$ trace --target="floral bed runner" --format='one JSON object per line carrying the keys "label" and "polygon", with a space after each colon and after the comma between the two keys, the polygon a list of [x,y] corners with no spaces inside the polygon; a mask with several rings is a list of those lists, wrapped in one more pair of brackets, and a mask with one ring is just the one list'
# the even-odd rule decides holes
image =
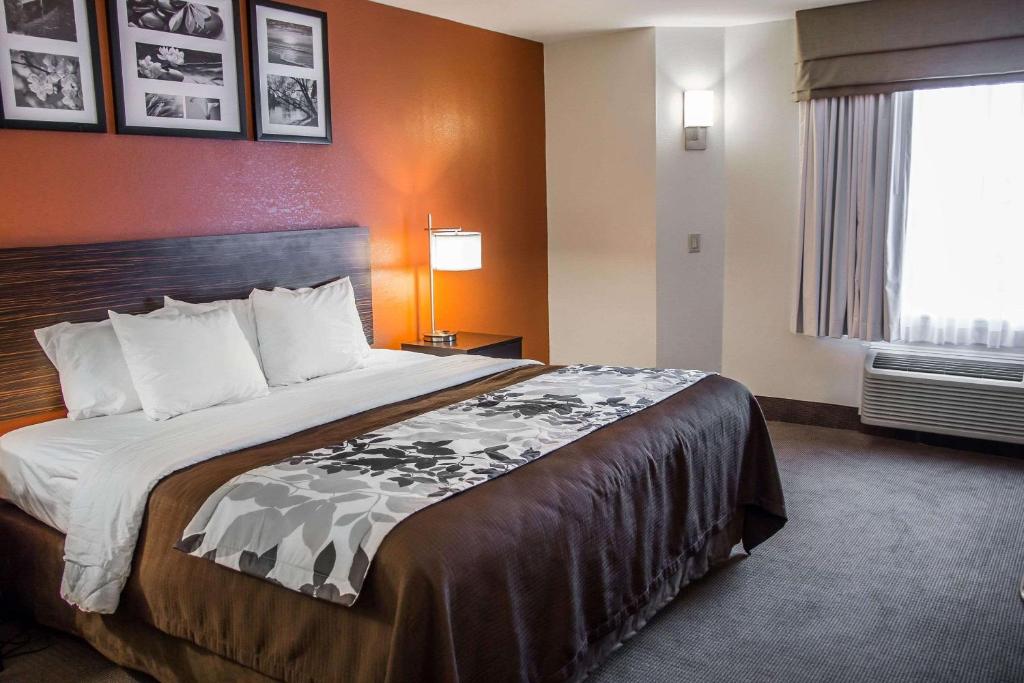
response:
{"label": "floral bed runner", "polygon": [[316,449],[239,475],[218,489],[196,513],[177,545],[180,550],[319,598],[346,605],[354,604],[375,553],[390,530],[414,512],[517,468],[609,424],[652,405],[696,383],[708,373],[689,370],[665,370],[579,365],[565,368],[423,414],[333,446]]}

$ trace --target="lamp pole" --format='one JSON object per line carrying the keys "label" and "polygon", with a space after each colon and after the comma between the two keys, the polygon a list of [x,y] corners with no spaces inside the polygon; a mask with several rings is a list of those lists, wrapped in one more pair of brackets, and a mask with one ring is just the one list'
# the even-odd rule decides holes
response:
{"label": "lamp pole", "polygon": [[430,329],[432,334],[436,330],[435,317],[434,294],[434,276],[433,235],[432,214],[428,212],[428,241],[429,263],[429,282],[430,304]]}
{"label": "lamp pole", "polygon": [[455,341],[456,337],[455,331],[437,330],[435,316],[435,290],[434,273],[435,269],[434,248],[434,234],[450,235],[462,233],[462,228],[457,227],[433,228],[432,213],[428,213],[428,243],[429,265],[430,321],[430,332],[423,335],[425,341],[437,343],[450,343]]}

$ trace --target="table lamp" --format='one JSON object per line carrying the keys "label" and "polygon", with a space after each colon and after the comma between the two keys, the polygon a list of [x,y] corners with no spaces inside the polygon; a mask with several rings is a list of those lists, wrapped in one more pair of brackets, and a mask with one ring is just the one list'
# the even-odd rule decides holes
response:
{"label": "table lamp", "polygon": [[434,271],[462,271],[482,269],[482,238],[480,232],[467,232],[458,227],[433,228],[432,214],[428,214],[428,226],[430,273],[430,332],[423,335],[424,341],[439,343],[454,343],[456,339],[456,331],[437,329],[435,318],[435,296]]}

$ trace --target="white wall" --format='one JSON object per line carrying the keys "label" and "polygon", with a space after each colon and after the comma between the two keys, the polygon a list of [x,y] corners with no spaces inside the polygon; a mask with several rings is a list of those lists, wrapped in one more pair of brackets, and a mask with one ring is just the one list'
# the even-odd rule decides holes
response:
{"label": "white wall", "polygon": [[797,275],[798,163],[798,107],[792,100],[795,29],[793,20],[725,29],[725,147],[727,191],[723,346],[723,373],[745,383],[755,394],[853,406],[859,404],[859,381],[864,352],[861,343],[799,336],[789,331]]}
{"label": "white wall", "polygon": [[[658,28],[655,35],[656,53],[657,179],[657,366],[720,370],[722,358],[723,290],[725,246],[725,140],[721,102],[724,86],[724,30],[720,28]],[[708,129],[707,150],[685,151],[682,116],[683,90],[714,90],[716,97],[715,125]],[[702,234],[702,251],[693,255],[687,252],[687,236],[692,232]]]}
{"label": "white wall", "polygon": [[593,362],[646,366],[656,363],[656,297],[655,124],[654,29],[643,29],[605,33],[545,46],[545,94],[547,149],[550,349],[552,363]]}
{"label": "white wall", "polygon": [[[650,29],[605,33],[545,46],[551,356],[556,363],[584,361],[716,369],[745,383],[755,394],[857,406],[864,350],[860,343],[804,337],[789,332],[797,264],[798,109],[792,98],[795,33],[793,20],[730,28]],[[687,88],[714,89],[719,110],[705,151],[684,151],[680,119],[680,93]],[[705,241],[701,254],[686,253],[686,235],[701,232]]]}
{"label": "white wall", "polygon": [[[724,259],[724,147],[721,127],[710,129],[708,150],[686,152],[683,147],[682,92],[684,88],[722,90],[724,33],[721,28],[656,29],[604,33],[545,46],[551,356],[554,362],[596,362],[720,369],[721,361],[722,299]],[[687,234],[702,233],[702,253],[687,254]]]}

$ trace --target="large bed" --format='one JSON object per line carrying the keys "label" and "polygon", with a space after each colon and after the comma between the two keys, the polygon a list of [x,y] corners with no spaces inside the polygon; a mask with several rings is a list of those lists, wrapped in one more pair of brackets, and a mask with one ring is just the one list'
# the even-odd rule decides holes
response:
{"label": "large bed", "polygon": [[[386,428],[402,421],[559,372],[551,366],[476,358],[445,358],[376,349],[362,369],[274,391],[264,399],[206,409],[156,424],[137,412],[79,421],[55,419],[7,433],[0,444],[0,519],[2,596],[42,623],[79,635],[113,661],[167,681],[248,680],[329,681],[556,681],[581,679],[692,581],[726,559],[739,542],[749,551],[783,527],[786,514],[770,440],[758,403],[741,384],[714,374],[506,473],[413,513],[392,529],[380,545],[355,604],[348,606],[318,599],[181,551],[182,533],[206,501],[226,482],[259,467]],[[60,297],[35,296],[28,318],[17,286],[0,296],[0,315],[10,351],[0,362],[9,371],[0,388],[0,416],[19,419],[57,409],[52,373],[24,337],[31,327],[71,318],[88,321],[107,308],[129,311],[151,309],[157,292],[210,300],[273,284],[308,287],[342,275],[352,277],[368,337],[372,334],[367,231],[341,229],[0,252],[0,262],[21,264],[11,281],[38,282],[60,248]],[[66,533],[73,522],[75,499],[109,467],[108,496],[142,496],[144,511],[126,585],[112,615],[81,611],[61,599]],[[113,279],[125,280],[125,263],[148,274],[145,280],[87,295],[98,252],[104,254]],[[123,474],[123,460],[137,455],[167,465],[147,497],[144,481]],[[188,260],[188,282],[168,261]]]}

